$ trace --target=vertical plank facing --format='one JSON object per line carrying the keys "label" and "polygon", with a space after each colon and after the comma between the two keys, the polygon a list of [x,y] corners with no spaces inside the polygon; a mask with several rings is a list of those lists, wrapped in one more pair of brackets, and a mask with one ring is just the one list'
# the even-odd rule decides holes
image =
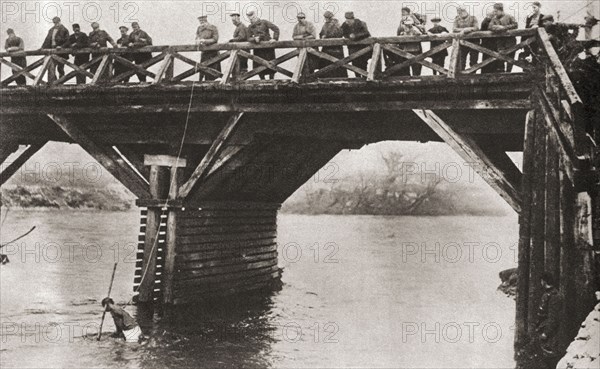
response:
{"label": "vertical plank facing", "polygon": [[546,202],[545,217],[545,258],[544,267],[545,271],[550,272],[559,282],[560,278],[560,217],[559,213],[560,209],[560,187],[558,174],[559,170],[559,163],[557,143],[553,135],[546,136],[546,181],[545,185],[546,191],[545,204]]}
{"label": "vertical plank facing", "polygon": [[519,215],[519,223],[518,268],[518,283],[516,299],[516,311],[515,354],[528,343],[528,308],[530,253],[531,233],[532,191],[532,179],[534,167],[535,129],[535,111],[533,110],[527,113],[524,142],[523,163],[523,171],[521,191],[522,197],[522,204],[521,211]]}
{"label": "vertical plank facing", "polygon": [[546,149],[545,140],[548,132],[545,125],[543,112],[536,108],[535,121],[536,128],[535,133],[535,145],[533,157],[534,163],[534,167],[532,181],[532,193],[533,199],[531,221],[531,239],[528,302],[528,315],[527,320],[528,328],[528,332],[535,332],[535,327],[537,312],[541,296],[543,292],[540,284],[541,276],[544,271],[545,234],[545,172],[545,153]]}
{"label": "vertical plank facing", "polygon": [[[175,261],[177,253],[176,247],[177,235],[177,218],[182,209],[170,208],[167,220],[167,229],[165,247],[165,259],[163,263],[163,274],[162,279],[163,303],[168,304],[172,304],[174,300],[173,287],[173,279],[175,271]],[[183,172],[184,168],[179,168],[174,166],[170,170],[170,181],[168,198],[172,200],[177,198],[179,187],[183,179]]]}

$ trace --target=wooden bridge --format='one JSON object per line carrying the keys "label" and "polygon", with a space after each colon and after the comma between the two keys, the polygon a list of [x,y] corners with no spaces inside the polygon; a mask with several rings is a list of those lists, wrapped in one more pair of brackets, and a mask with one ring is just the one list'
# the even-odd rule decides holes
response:
{"label": "wooden bridge", "polygon": [[[521,349],[535,333],[535,318],[542,290],[539,278],[545,269],[557,275],[565,301],[561,336],[563,344],[571,340],[594,300],[592,210],[597,179],[593,147],[582,117],[582,104],[544,29],[511,31],[498,36],[485,31],[464,35],[370,38],[356,43],[341,39],[260,43],[233,43],[208,46],[159,46],[136,49],[41,50],[16,53],[0,53],[0,62],[17,73],[1,81],[1,162],[22,145],[30,146],[1,173],[2,185],[30,157],[48,141],[78,143],[139,198],[138,205],[142,208],[139,257],[135,279],[140,302],[156,300],[166,304],[181,304],[211,295],[267,288],[281,277],[277,264],[276,217],[281,203],[340,151],[383,140],[444,141],[478,172],[520,215],[516,348]],[[499,53],[480,45],[480,40],[520,36],[520,43]],[[397,78],[396,73],[416,63],[439,74]],[[470,49],[483,53],[482,62],[467,69],[462,66],[460,55]],[[441,44],[416,56],[404,50],[405,44],[437,41]],[[516,68],[514,73],[477,73],[493,63],[508,63]],[[60,55],[92,53],[91,61],[78,67]],[[514,60],[511,55],[524,48],[535,50],[535,63]],[[275,48],[280,56],[267,61],[251,53],[251,49]],[[340,60],[318,48],[355,46]],[[449,67],[435,65],[426,59],[449,49]],[[126,54],[154,52],[154,56],[138,66],[130,61]],[[505,152],[524,151],[523,172],[518,169]],[[11,56],[26,56],[36,60],[23,69],[9,61]],[[329,72],[341,68],[355,77],[328,78]],[[150,83],[125,82],[136,73],[150,77]],[[218,51],[218,57],[199,63],[201,51]],[[257,80],[256,76],[269,70],[278,73],[275,80]],[[72,70],[61,77],[54,74],[58,62]],[[366,70],[352,64],[362,57],[371,59]],[[242,57],[251,60],[253,68],[246,71],[239,68]],[[396,55],[397,65],[384,65],[384,55]],[[12,86],[19,75],[28,78],[28,86]],[[74,84],[77,75],[87,77],[86,84]],[[311,68],[315,60],[325,61],[317,71]],[[198,82],[201,73],[217,80]],[[222,71],[214,64],[224,62]]]}

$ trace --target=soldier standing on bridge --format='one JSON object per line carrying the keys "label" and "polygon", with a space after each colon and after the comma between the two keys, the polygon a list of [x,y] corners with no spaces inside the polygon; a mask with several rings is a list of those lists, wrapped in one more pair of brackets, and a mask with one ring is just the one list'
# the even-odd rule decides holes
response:
{"label": "soldier standing on bridge", "polygon": [[542,276],[541,282],[544,292],[541,298],[537,318],[537,326],[536,331],[538,335],[537,340],[539,351],[544,361],[545,368],[552,369],[556,368],[561,356],[558,346],[558,333],[561,316],[561,299],[558,291],[555,286],[555,281],[553,276],[546,271]]}
{"label": "soldier standing on bridge", "polygon": [[[479,30],[479,26],[477,18],[469,14],[467,10],[463,5],[458,8],[458,14],[454,21],[453,30],[454,33],[460,33],[462,36]],[[469,56],[469,61],[471,67],[477,64],[479,56],[479,51],[462,46],[460,48],[460,63],[461,61],[460,69],[464,70],[466,67],[467,56]],[[478,41],[474,42],[478,44]]]}
{"label": "soldier standing on bridge", "polygon": [[[121,36],[116,42],[119,48],[124,48],[128,47],[130,40],[128,33],[128,27],[124,26],[120,26],[119,29]],[[116,61],[114,65],[114,71],[116,77],[123,73],[127,72],[128,68],[123,64]],[[130,53],[119,54],[119,56],[129,61],[133,62],[133,55]],[[122,82],[128,84],[130,77],[125,77]]]}
{"label": "soldier standing on bridge", "polygon": [[[7,31],[8,37],[5,42],[5,50],[10,53],[11,52],[17,52],[24,51],[24,42],[21,37],[17,37],[13,29],[9,28]],[[20,56],[18,57],[14,56],[10,58],[12,63],[23,68],[27,67],[26,56]],[[15,79],[16,85],[26,85],[26,77],[23,75],[21,75]],[[17,74],[17,71],[13,70],[13,75]]]}
{"label": "soldier standing on bridge", "polygon": [[[335,18],[333,13],[327,10],[324,14],[325,22],[323,25],[319,35],[321,39],[334,39],[343,37],[343,33],[339,24],[339,21]],[[344,51],[343,46],[326,46],[322,47],[321,52],[332,56],[338,59],[344,59]],[[347,73],[345,69],[340,67],[330,71],[323,75],[323,78],[347,78]],[[333,63],[324,59],[320,59],[320,70]]]}
{"label": "soldier standing on bridge", "polygon": [[[481,68],[481,73],[484,74],[498,72],[503,66],[503,62],[495,60],[487,65]],[[494,10],[489,10],[481,24],[481,31],[489,31],[490,24],[494,16]],[[497,44],[495,38],[484,38],[481,42],[481,46],[488,49],[492,51],[497,51]],[[487,54],[483,54],[482,58],[484,61],[493,58]]]}
{"label": "soldier standing on bridge", "polygon": [[[248,28],[250,42],[258,43],[263,42],[274,42],[279,40],[280,30],[276,25],[269,21],[260,19],[257,15],[255,11],[249,11],[247,15],[251,23]],[[274,60],[276,57],[275,49],[271,48],[261,48],[253,50],[254,55],[268,61]],[[268,69],[259,74],[260,78],[263,79],[269,74],[271,80],[275,78],[275,71]],[[257,67],[255,62],[253,62],[253,68]],[[270,31],[274,32],[272,38],[270,32]]]}
{"label": "soldier standing on bridge", "polygon": [[[200,23],[196,33],[196,45],[201,46],[209,46],[218,43],[219,37],[219,33],[217,27],[207,22],[207,15],[197,17]],[[218,50],[202,51],[200,62],[202,63],[219,56]],[[210,74],[199,71],[199,81],[205,80],[208,81],[214,80],[217,78]],[[217,62],[208,66],[220,72],[221,70],[221,66],[220,62]]]}
{"label": "soldier standing on bridge", "polygon": [[[526,17],[526,29],[533,28],[543,27],[543,22],[542,20],[544,16],[541,12],[541,3],[536,1],[532,3],[532,7],[533,13]],[[522,51],[519,55],[519,60],[524,60],[528,57],[532,55],[530,49],[536,49],[535,43],[530,45]],[[522,42],[529,38],[523,37]],[[535,38],[534,36],[531,37]]]}
{"label": "soldier standing on bridge", "polygon": [[[293,40],[314,40],[317,38],[317,34],[315,26],[311,22],[307,21],[305,13],[300,12],[297,16],[298,22],[294,27],[293,32]],[[313,73],[316,68],[317,68],[315,56],[311,54],[309,54],[306,61],[309,73]]]}
{"label": "soldier standing on bridge", "polygon": [[[53,20],[54,26],[50,28],[46,38],[42,45],[42,49],[53,49],[57,48],[62,45],[68,40],[69,36],[69,32],[66,27],[61,24],[61,19],[58,17],[54,17]],[[63,77],[65,73],[64,68],[64,64],[57,62],[55,62],[59,77]],[[58,55],[56,56],[66,60],[69,58],[68,55]]]}
{"label": "soldier standing on bridge", "polygon": [[[117,47],[116,43],[109,34],[105,31],[100,29],[100,24],[94,21],[91,25],[93,30],[90,32],[88,40],[91,48],[99,49],[108,47],[109,42],[113,47]],[[99,66],[100,62],[96,62],[90,69],[93,74],[95,74]],[[96,53],[91,54],[92,59],[97,57],[102,56],[102,54]],[[108,75],[108,69],[106,69],[104,76]]]}
{"label": "soldier standing on bridge", "polygon": [[[353,41],[359,41],[371,37],[367,24],[359,19],[355,19],[353,11],[351,11],[345,13],[346,20],[341,26],[343,37]],[[369,57],[368,53],[352,60],[352,65],[361,69],[366,70],[368,65]],[[363,45],[348,45],[349,55],[359,52],[366,47]],[[363,75],[357,75],[360,77],[365,78]]]}
{"label": "soldier standing on bridge", "polygon": [[[232,22],[236,28],[234,31],[233,38],[228,41],[230,42],[248,42],[248,29],[246,25],[242,22],[239,13],[233,13],[229,16],[231,16]],[[240,69],[240,73],[243,74],[248,71],[248,59],[244,57],[240,57],[239,60]]]}
{"label": "soldier standing on bridge", "polygon": [[[495,33],[500,34],[510,30],[516,29],[518,28],[518,24],[514,17],[504,12],[504,7],[502,3],[496,3],[494,6],[494,16],[490,22],[490,30]],[[516,37],[503,37],[496,40],[496,44],[498,52],[503,53],[507,51],[516,45]],[[506,62],[501,62],[501,70],[508,73],[512,71],[513,64]],[[514,59],[516,51],[507,54],[508,58]]]}
{"label": "soldier standing on bridge", "polygon": [[[85,33],[81,32],[79,24],[73,24],[72,27],[74,32],[69,38],[62,46],[62,48],[71,48],[75,50],[89,47],[89,42],[88,37]],[[82,54],[74,54],[74,65],[80,66],[88,62],[89,62],[90,55],[87,52]],[[86,76],[82,74],[77,74],[76,78],[77,84],[86,84]]]}
{"label": "soldier standing on bridge", "polygon": [[[440,34],[449,33],[448,29],[440,25],[441,19],[439,16],[432,18],[431,20],[434,25],[431,29],[427,30],[429,34]],[[432,62],[437,65],[443,68],[445,64],[445,60],[448,55],[447,49],[444,50],[432,56]],[[444,43],[443,41],[431,41],[431,48],[434,48]],[[436,75],[441,73],[435,70],[434,69],[433,74]]]}
{"label": "soldier standing on bridge", "polygon": [[[132,48],[140,48],[152,45],[152,39],[145,31],[141,30],[138,22],[133,22],[132,24],[133,32],[129,36],[129,42],[128,46]],[[152,52],[136,52],[138,53],[133,53],[133,57],[135,64],[140,65],[146,62],[152,58]],[[140,82],[146,82],[146,75],[142,73],[136,73],[137,76]]]}

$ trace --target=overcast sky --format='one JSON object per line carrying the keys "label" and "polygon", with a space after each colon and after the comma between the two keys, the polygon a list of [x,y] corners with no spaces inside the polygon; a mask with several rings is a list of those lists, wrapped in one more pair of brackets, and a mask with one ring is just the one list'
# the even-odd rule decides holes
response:
{"label": "overcast sky", "polygon": [[[118,26],[129,25],[133,21],[139,21],[142,28],[152,36],[155,45],[178,44],[188,44],[193,43],[198,22],[196,18],[203,13],[209,15],[209,21],[217,26],[221,34],[221,41],[227,41],[234,31],[228,15],[233,11],[238,11],[243,14],[252,9],[257,9],[262,17],[273,21],[281,27],[282,32],[281,39],[290,39],[296,15],[299,11],[305,12],[309,20],[317,24],[318,29],[322,23],[322,15],[325,10],[332,10],[341,21],[345,11],[353,10],[356,17],[366,21],[373,36],[384,36],[395,35],[399,20],[401,7],[407,6],[430,17],[440,15],[443,19],[443,24],[449,27],[456,14],[456,8],[459,2],[453,1],[244,1],[121,1],[114,0],[92,1],[20,1],[2,0],[1,5],[1,28],[3,36],[7,28],[13,28],[24,39],[27,49],[36,49],[40,47],[55,15],[59,15],[70,31],[72,23],[80,23],[84,32],[91,32],[90,22],[96,21],[116,39],[119,35]],[[574,22],[582,22],[586,12],[586,1],[542,1],[544,13],[557,16],[557,11],[561,11],[561,21]],[[520,26],[524,27],[524,19],[530,13],[531,1],[505,1],[505,10],[518,19]],[[487,9],[493,5],[494,1],[463,1],[481,21]],[[599,19],[597,1],[592,1],[595,6],[594,12]]]}

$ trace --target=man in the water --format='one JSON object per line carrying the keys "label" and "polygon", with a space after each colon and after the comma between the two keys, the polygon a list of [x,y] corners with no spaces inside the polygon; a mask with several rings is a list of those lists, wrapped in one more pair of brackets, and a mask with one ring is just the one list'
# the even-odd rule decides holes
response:
{"label": "man in the water", "polygon": [[115,305],[114,301],[109,297],[107,297],[102,300],[102,306],[105,307],[106,311],[111,313],[117,330],[113,335],[114,338],[124,338],[126,342],[139,342],[142,335],[142,331],[134,318],[123,309]]}

